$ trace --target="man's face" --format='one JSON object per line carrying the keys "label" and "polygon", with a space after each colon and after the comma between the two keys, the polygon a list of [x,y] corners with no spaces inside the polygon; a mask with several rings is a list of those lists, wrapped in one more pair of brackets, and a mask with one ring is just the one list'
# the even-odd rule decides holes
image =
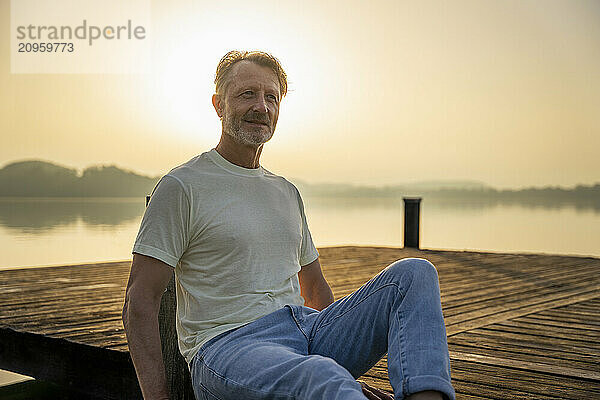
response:
{"label": "man's face", "polygon": [[229,78],[229,83],[221,100],[223,122],[223,131],[241,144],[257,146],[264,144],[273,136],[278,117],[280,97],[279,83],[276,74],[269,68],[247,61],[240,61],[234,65]]}

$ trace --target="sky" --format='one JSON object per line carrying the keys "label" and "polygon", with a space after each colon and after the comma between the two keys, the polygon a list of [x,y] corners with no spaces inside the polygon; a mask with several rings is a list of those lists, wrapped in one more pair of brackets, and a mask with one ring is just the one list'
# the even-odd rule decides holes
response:
{"label": "sky", "polygon": [[268,51],[280,59],[289,77],[289,93],[282,102],[276,133],[263,150],[260,164],[276,174],[313,183],[323,182],[387,185],[428,180],[476,180],[498,188],[558,185],[594,184],[600,180],[600,3],[594,0],[422,1],[235,1],[148,1],[151,17],[146,39],[152,48],[149,70],[143,73],[11,74],[10,25],[10,0],[0,0],[0,167],[23,159],[40,159],[79,169],[94,165],[114,165],[155,177],[217,145],[221,131],[220,122],[211,104],[214,74],[219,59],[230,49]]}

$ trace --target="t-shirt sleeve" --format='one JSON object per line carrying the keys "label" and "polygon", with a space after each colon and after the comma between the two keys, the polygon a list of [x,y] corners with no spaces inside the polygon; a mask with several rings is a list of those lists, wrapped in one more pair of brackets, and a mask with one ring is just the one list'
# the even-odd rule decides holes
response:
{"label": "t-shirt sleeve", "polygon": [[174,268],[186,250],[189,242],[189,229],[190,207],[189,199],[184,189],[183,183],[177,178],[171,175],[164,175],[152,192],[151,198],[143,216],[139,231],[134,244],[132,252],[152,257],[164,262]]}
{"label": "t-shirt sleeve", "polygon": [[301,214],[302,222],[302,236],[299,261],[300,266],[304,266],[316,260],[320,256],[313,242],[311,234],[308,226],[307,219],[305,214],[303,202],[299,192],[296,187],[295,191],[297,196]]}

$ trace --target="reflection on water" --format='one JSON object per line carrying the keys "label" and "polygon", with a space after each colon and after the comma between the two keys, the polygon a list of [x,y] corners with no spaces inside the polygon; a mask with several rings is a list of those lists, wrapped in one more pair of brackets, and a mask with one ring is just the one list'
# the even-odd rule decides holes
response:
{"label": "reflection on water", "polygon": [[118,225],[137,220],[144,211],[144,199],[134,198],[34,198],[18,199],[0,198],[0,225],[9,229],[31,234],[42,234],[56,228],[74,224],[80,221],[91,228],[95,226]]}
{"label": "reflection on water", "polygon": [[[131,251],[144,210],[144,198],[110,199],[16,199],[0,198],[0,269],[20,267],[131,259]],[[421,246],[425,248],[520,252],[540,252],[560,254],[600,255],[600,248],[596,238],[600,237],[600,211],[593,207],[569,205],[481,201],[470,199],[447,198],[423,198],[421,209]],[[403,243],[403,202],[401,198],[332,197],[304,196],[305,207],[313,238],[317,246],[350,245],[375,245],[401,247]]]}
{"label": "reflection on water", "polygon": [[531,210],[557,211],[564,210],[573,210],[577,212],[592,213],[596,213],[600,214],[600,202],[596,201],[589,201],[588,199],[568,201],[562,201],[555,199],[533,198],[505,199],[461,197],[434,197],[426,199],[428,203],[434,204],[437,208],[453,210],[484,210],[501,207],[518,207]]}
{"label": "reflection on water", "polygon": [[[567,210],[582,214],[595,214],[600,215],[600,207],[591,203],[569,203],[553,201],[541,202],[536,202],[532,199],[523,201],[497,200],[484,198],[434,197],[428,198],[422,198],[421,209],[427,208],[446,211],[452,214],[464,213],[470,215],[477,213],[485,213],[495,209],[518,208],[525,210],[548,212],[559,212]],[[358,209],[396,209],[403,210],[403,198],[378,197],[304,197],[305,203],[317,209],[343,209],[347,210]]]}
{"label": "reflection on water", "polygon": [[[79,220],[89,227],[112,225],[116,226],[138,220],[144,211],[144,199],[138,198],[0,198],[0,226],[32,234],[43,233],[58,227],[75,224]],[[589,212],[600,213],[600,209],[586,204],[569,204],[550,202],[541,204],[527,201],[518,203],[486,199],[452,198],[435,198],[424,198],[422,205],[455,213],[465,212],[469,214],[486,211],[503,206],[517,206],[525,209],[558,211],[567,209],[579,212]],[[305,202],[315,209],[323,210],[389,209],[400,209],[404,206],[401,198],[339,197],[304,197]]]}

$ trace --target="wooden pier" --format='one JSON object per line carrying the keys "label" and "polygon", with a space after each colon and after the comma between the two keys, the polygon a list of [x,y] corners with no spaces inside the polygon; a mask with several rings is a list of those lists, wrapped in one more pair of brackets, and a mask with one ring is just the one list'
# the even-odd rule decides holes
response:
{"label": "wooden pier", "polygon": [[[588,257],[426,250],[373,247],[331,247],[319,249],[325,275],[337,299],[353,291],[394,260],[407,257],[422,257],[434,263],[438,271],[451,360],[452,380],[459,399],[600,399],[600,259]],[[128,350],[120,315],[131,261],[117,262],[0,271],[0,368],[86,391],[89,398],[141,398]],[[390,390],[384,359],[361,379],[385,390]]]}

